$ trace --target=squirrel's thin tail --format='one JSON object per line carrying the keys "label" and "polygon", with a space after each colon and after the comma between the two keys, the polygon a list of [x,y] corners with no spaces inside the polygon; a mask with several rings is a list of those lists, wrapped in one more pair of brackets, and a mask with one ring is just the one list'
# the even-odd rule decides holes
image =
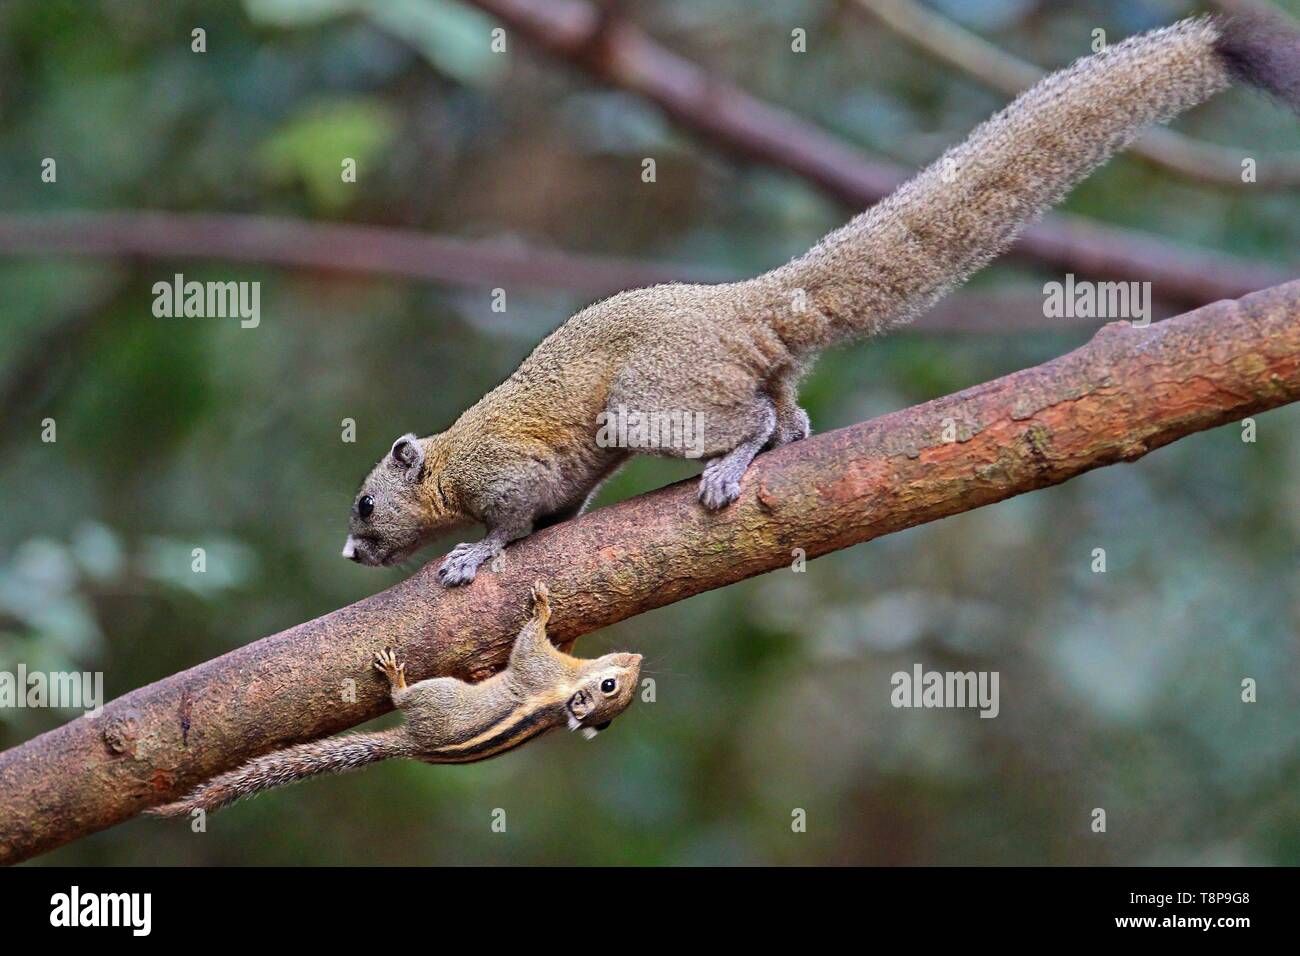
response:
{"label": "squirrel's thin tail", "polygon": [[353,770],[391,757],[409,756],[412,752],[400,727],[392,730],[349,735],[306,743],[260,756],[231,771],[219,775],[196,788],[181,800],[145,810],[150,814],[162,816],[183,816],[196,809],[214,811],[246,796],[321,774]]}
{"label": "squirrel's thin tail", "polygon": [[771,325],[792,351],[813,351],[842,340],[869,335],[910,320],[1006,248],[1020,231],[1150,124],[1169,120],[1241,79],[1267,90],[1300,110],[1300,40],[1279,21],[1251,18],[1198,18],[1125,40],[1042,80],[978,128],[969,137],[884,200],[824,238],[804,256],[751,282]]}

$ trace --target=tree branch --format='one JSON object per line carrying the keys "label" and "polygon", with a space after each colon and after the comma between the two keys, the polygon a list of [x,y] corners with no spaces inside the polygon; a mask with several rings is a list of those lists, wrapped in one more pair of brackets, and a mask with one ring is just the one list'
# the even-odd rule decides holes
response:
{"label": "tree branch", "polygon": [[[1005,51],[949,19],[922,6],[914,0],[852,0],[856,6],[929,55],[961,71],[1005,95],[1015,97],[1047,75],[1042,69]],[[1257,178],[1248,184],[1242,180],[1242,162],[1249,154],[1244,151],[1197,140],[1163,127],[1154,127],[1129,149],[1133,154],[1183,178],[1209,186],[1233,188],[1249,187],[1290,190],[1300,187],[1300,158],[1292,154],[1258,156]]]}
{"label": "tree branch", "polygon": [[160,258],[215,258],[280,266],[373,274],[473,287],[518,285],[574,291],[595,296],[672,281],[720,281],[736,277],[693,265],[648,263],[616,258],[584,256],[493,240],[470,240],[393,227],[311,222],[285,218],[240,214],[192,214],[157,211],[42,213],[38,214],[0,214],[0,255],[60,254]]}
{"label": "tree branch", "polygon": [[[694,482],[679,483],[546,529],[509,548],[500,573],[484,573],[466,589],[444,590],[433,579],[437,561],[384,592],[140,689],[108,704],[98,718],[80,718],[0,755],[0,861],[13,863],[121,821],[259,753],[354,726],[389,709],[383,681],[368,666],[373,653],[387,644],[401,648],[415,680],[438,674],[479,679],[501,666],[524,615],[528,584],[546,578],[553,593],[552,637],[560,644],[624,618],[787,565],[796,547],[811,557],[1067,480],[1093,468],[1136,459],[1174,439],[1300,399],[1300,280],[1139,329],[1118,322],[1104,327],[1086,346],[1052,361],[936,400],[759,455],[743,482],[741,499],[720,514],[705,513],[696,503]],[[943,441],[948,423],[955,423],[958,441]],[[354,702],[343,697],[350,681],[357,682]]]}
{"label": "tree branch", "polygon": [[[717,269],[541,251],[514,243],[433,236],[414,230],[364,225],[324,224],[287,218],[238,214],[201,214],[158,211],[74,212],[47,214],[0,214],[0,256],[62,255],[154,259],[222,259],[271,266],[393,277],[481,288],[520,285],[599,295],[671,281],[716,282],[739,278]],[[923,332],[995,332],[1060,329],[1064,320],[1044,317],[1042,291],[1023,286],[1010,290],[960,291],[937,304],[908,328]],[[0,420],[15,419],[21,400],[40,395],[27,378],[31,366],[49,363],[49,342],[82,336],[95,323],[94,308],[78,310],[75,320],[57,324],[32,347],[30,360],[16,363],[21,372],[0,389]],[[1160,319],[1176,311],[1163,301],[1154,304]],[[1096,324],[1080,318],[1075,324]]]}
{"label": "tree branch", "polygon": [[[771,106],[659,45],[636,26],[583,0],[468,0],[550,54],[568,62],[606,84],[646,97],[679,122],[743,157],[792,171],[857,210],[883,198],[907,177],[905,169],[866,159],[856,149],[790,112]],[[1177,247],[1141,233],[1059,213],[1025,229],[1010,254],[1027,261],[1092,278],[1151,282],[1154,295],[1184,309],[1288,281],[1287,271],[1223,255]]]}

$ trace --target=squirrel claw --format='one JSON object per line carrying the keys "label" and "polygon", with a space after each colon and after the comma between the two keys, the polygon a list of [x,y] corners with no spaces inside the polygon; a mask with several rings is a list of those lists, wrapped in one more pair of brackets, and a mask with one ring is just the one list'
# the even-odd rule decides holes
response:
{"label": "squirrel claw", "polygon": [[479,566],[491,557],[485,554],[479,544],[463,543],[449,552],[436,574],[440,583],[447,587],[453,587],[471,582],[475,579]]}
{"label": "squirrel claw", "polygon": [[406,687],[405,674],[405,663],[399,663],[392,649],[386,649],[375,654],[376,659],[373,666],[384,674],[394,689],[402,689]]}
{"label": "squirrel claw", "polygon": [[534,604],[534,615],[543,619],[548,619],[550,615],[549,600],[549,591],[544,581],[538,580],[532,584],[531,593]]}
{"label": "squirrel claw", "polygon": [[740,482],[738,477],[734,477],[724,468],[712,464],[702,474],[699,487],[698,498],[705,508],[711,511],[720,510],[735,501],[740,496]]}

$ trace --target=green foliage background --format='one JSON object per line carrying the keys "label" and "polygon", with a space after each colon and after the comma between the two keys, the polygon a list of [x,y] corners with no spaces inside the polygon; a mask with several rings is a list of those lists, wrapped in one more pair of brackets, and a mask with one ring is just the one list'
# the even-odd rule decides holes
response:
{"label": "green foliage background", "polygon": [[[39,863],[951,863],[1299,863],[1297,638],[1300,615],[1300,407],[1261,415],[1254,445],[1233,425],[1187,439],[1146,459],[899,535],[650,613],[584,639],[580,651],[642,650],[658,691],[593,744],[558,734],[495,762],[455,769],[396,763],[271,794],[216,816],[201,836],[178,824],[137,820],[51,853]],[[511,288],[506,315],[491,312],[490,293],[212,262],[112,262],[41,257],[0,259],[0,388],[34,359],[42,374],[0,417],[0,669],[102,670],[111,697],[372,593],[407,573],[359,568],[339,558],[351,495],[366,470],[400,432],[438,430],[504,376],[581,299]],[[465,236],[512,236],[539,246],[759,271],[802,249],[850,213],[782,173],[737,164],[634,98],[598,87],[511,39],[508,56],[488,52],[489,20],[448,0],[257,0],[253,2],[14,0],[0,5],[0,203],[5,211],[136,209],[251,212],[400,225]],[[878,154],[919,165],[1002,103],[838,3],[653,0],[632,15],[667,45]],[[804,391],[816,430],[833,429],[1045,360],[1082,343],[1086,333],[1045,331],[984,337],[906,333],[826,356]],[[1296,196],[1190,187],[1131,158],[1120,158],[1069,198],[1071,210],[1199,246],[1294,266],[1300,223]],[[1030,60],[1057,66],[1084,52],[1093,26],[1118,37],[1169,22],[1193,9],[1180,2],[945,1],[943,10]],[[1002,715],[892,709],[889,676],[919,661],[928,668],[1000,671]],[[1263,99],[1235,90],[1178,122],[1190,134],[1263,152],[1300,149],[1300,125]],[[150,286],[180,270],[189,278],[262,281],[262,324],[152,318]],[[692,469],[639,460],[602,493],[606,503],[687,475]],[[12,746],[76,714],[0,709],[0,746]],[[1002,264],[976,280],[994,290],[1053,278]],[[358,158],[359,183],[339,182],[339,156]],[[58,184],[39,183],[44,156],[58,158]],[[658,183],[640,182],[641,157],[657,157]],[[789,53],[792,28],[808,30],[809,53]],[[190,573],[190,549],[207,548],[209,572]],[[1259,703],[1239,702],[1244,677],[1259,681]],[[1089,832],[1092,808],[1107,809],[1108,833]],[[40,421],[56,418],[58,443],[41,444]],[[193,27],[206,28],[208,53],[189,51]],[[1108,573],[1090,573],[1095,547],[1107,549]],[[792,809],[807,810],[808,833],[791,833]],[[357,443],[339,441],[343,418],[357,420]],[[489,830],[494,808],[507,810],[507,834]]]}

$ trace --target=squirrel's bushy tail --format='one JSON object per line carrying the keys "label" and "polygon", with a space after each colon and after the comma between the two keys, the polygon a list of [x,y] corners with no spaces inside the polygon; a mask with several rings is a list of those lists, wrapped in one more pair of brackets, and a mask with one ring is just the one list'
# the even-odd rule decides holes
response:
{"label": "squirrel's bushy tail", "polygon": [[147,813],[162,816],[183,816],[196,809],[214,811],[246,796],[321,774],[352,770],[392,757],[411,755],[404,733],[399,729],[350,735],[302,744],[260,756],[233,770],[219,775],[196,788],[181,800],[149,809]]}
{"label": "squirrel's bushy tail", "polygon": [[1198,18],[1133,37],[1043,79],[979,127],[969,137],[884,200],[829,235],[800,258],[753,281],[767,305],[772,326],[793,351],[812,351],[849,338],[873,334],[911,319],[1006,248],[1022,228],[1063,197],[1070,188],[1128,144],[1149,124],[1167,121],[1241,79],[1273,93],[1300,110],[1300,40],[1277,20]]}

